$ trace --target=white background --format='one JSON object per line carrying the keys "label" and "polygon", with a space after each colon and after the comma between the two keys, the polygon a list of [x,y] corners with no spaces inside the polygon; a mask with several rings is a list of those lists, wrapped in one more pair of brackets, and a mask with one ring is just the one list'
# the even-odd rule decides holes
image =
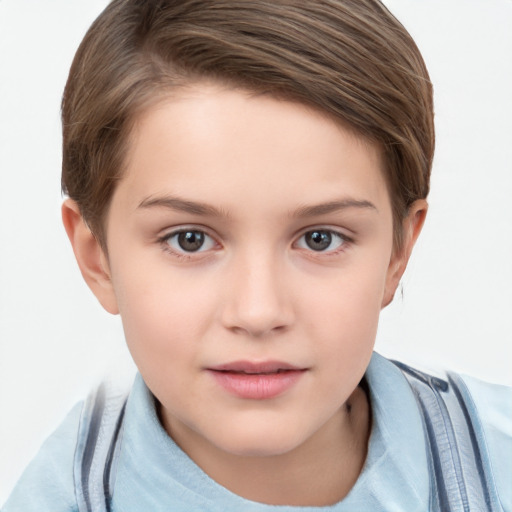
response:
{"label": "white background", "polygon": [[[107,2],[103,0],[0,0],[0,504],[4,501],[23,468],[73,404],[107,371],[126,376],[133,371],[123,340],[119,318],[104,313],[82,281],[60,222],[60,98],[72,56],[87,27]],[[382,353],[426,368],[447,367],[497,382],[512,384],[512,263],[512,63],[512,0],[388,0],[387,4],[413,35],[426,59],[436,91],[437,150],[432,180],[429,218],[404,281],[404,293],[383,313],[377,347]]]}

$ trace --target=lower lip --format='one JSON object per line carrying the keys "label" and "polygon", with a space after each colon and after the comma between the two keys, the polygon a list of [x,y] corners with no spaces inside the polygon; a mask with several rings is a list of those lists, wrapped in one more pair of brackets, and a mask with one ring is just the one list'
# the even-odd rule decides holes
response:
{"label": "lower lip", "polygon": [[244,399],[261,400],[270,399],[279,396],[294,386],[306,370],[291,370],[279,373],[265,374],[249,374],[210,370],[217,383],[230,393]]}

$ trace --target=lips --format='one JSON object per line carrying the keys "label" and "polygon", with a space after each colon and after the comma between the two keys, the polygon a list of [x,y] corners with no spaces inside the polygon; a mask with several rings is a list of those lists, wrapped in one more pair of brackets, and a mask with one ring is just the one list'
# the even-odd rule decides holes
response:
{"label": "lips", "polygon": [[236,361],[207,368],[207,370],[221,387],[229,393],[243,399],[262,400],[274,398],[286,392],[296,384],[307,370],[290,364],[278,361],[253,362],[247,361]]}
{"label": "lips", "polygon": [[301,368],[292,365],[284,362],[276,361],[253,362],[247,361],[237,361],[208,368],[214,371],[220,371],[253,374],[263,374],[261,373],[272,374],[281,371],[288,371],[301,370]]}

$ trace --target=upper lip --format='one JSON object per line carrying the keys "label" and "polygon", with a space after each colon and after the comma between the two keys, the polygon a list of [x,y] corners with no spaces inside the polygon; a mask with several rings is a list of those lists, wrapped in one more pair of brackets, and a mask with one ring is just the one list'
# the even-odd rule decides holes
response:
{"label": "upper lip", "polygon": [[235,361],[209,367],[207,368],[213,371],[246,373],[250,374],[269,373],[275,373],[279,371],[293,370],[298,371],[306,369],[285,362],[277,361],[265,361],[259,362],[245,361],[241,361]]}

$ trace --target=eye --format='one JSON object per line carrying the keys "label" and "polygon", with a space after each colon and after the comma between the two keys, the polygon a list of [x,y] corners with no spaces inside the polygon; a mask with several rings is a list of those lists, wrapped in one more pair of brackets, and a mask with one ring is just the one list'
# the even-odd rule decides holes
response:
{"label": "eye", "polygon": [[296,245],[300,248],[312,250],[316,252],[328,252],[335,251],[344,245],[348,240],[346,237],[334,231],[325,229],[316,229],[304,233],[299,239]]}
{"label": "eye", "polygon": [[178,253],[193,253],[206,251],[213,248],[216,244],[212,237],[211,237],[204,232],[199,230],[189,229],[185,229],[171,233],[162,240],[173,250]]}

